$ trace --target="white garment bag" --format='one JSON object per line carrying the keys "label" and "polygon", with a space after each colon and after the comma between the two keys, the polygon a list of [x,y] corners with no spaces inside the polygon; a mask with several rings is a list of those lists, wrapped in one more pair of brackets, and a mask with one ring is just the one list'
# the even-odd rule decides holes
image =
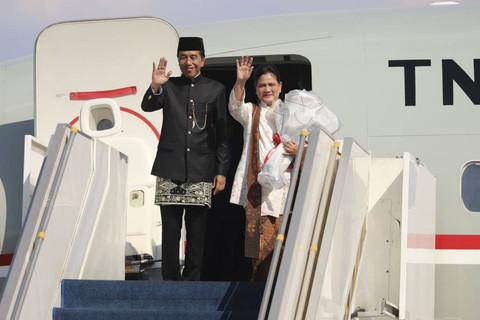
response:
{"label": "white garment bag", "polygon": [[284,141],[293,140],[298,143],[302,129],[309,130],[314,127],[320,127],[325,131],[332,135],[340,129],[341,124],[337,116],[323,104],[322,100],[312,91],[300,90],[293,90],[285,95],[285,102],[278,104],[274,107],[276,125],[280,140],[279,145],[270,151],[263,165],[258,177],[258,181],[262,186],[277,189],[282,187],[286,184],[284,173],[291,164],[293,157],[284,155],[285,151],[283,144]]}

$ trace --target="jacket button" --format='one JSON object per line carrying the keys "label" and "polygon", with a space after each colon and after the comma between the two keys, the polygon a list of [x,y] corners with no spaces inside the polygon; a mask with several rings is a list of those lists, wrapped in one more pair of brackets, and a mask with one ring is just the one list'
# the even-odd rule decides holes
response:
{"label": "jacket button", "polygon": [[188,131],[188,133],[190,136],[192,132],[190,131]]}
{"label": "jacket button", "polygon": [[191,87],[194,87],[194,84],[192,82]]}
{"label": "jacket button", "polygon": [[190,119],[192,119],[192,116],[187,117]]}
{"label": "jacket button", "polygon": [[190,99],[190,103],[193,103],[193,99]]}
{"label": "jacket button", "polygon": [[190,152],[190,148],[187,148],[187,152]]}

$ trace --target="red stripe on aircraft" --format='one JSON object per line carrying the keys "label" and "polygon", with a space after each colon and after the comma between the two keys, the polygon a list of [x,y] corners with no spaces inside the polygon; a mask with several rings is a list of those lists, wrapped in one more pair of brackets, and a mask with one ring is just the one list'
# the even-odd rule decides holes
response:
{"label": "red stripe on aircraft", "polygon": [[0,266],[8,266],[10,265],[13,258],[13,254],[0,254]]}
{"label": "red stripe on aircraft", "polygon": [[127,87],[118,89],[102,91],[82,92],[71,92],[69,96],[70,96],[70,100],[86,100],[102,98],[110,98],[123,96],[132,94],[136,94],[137,90],[136,86]]}
{"label": "red stripe on aircraft", "polygon": [[[435,238],[436,240],[435,247],[438,251],[440,249],[461,250],[480,250],[480,235],[436,235]],[[409,234],[407,243],[409,248],[432,248],[432,239],[433,235]],[[9,266],[13,258],[13,254],[0,254],[0,266]]]}
{"label": "red stripe on aircraft", "polygon": [[[120,110],[131,114],[137,117],[147,124],[147,126],[149,126],[156,136],[158,140],[160,139],[160,135],[158,131],[152,123],[146,118],[137,112],[133,110],[124,107],[120,107]],[[72,120],[69,124],[72,126],[79,120],[79,117],[78,116]]]}
{"label": "red stripe on aircraft", "polygon": [[78,116],[72,120],[72,121],[68,124],[72,126],[79,120],[79,116]]}
{"label": "red stripe on aircraft", "polygon": [[464,249],[465,250],[480,250],[480,235],[436,235],[436,249],[441,249],[460,250]]}

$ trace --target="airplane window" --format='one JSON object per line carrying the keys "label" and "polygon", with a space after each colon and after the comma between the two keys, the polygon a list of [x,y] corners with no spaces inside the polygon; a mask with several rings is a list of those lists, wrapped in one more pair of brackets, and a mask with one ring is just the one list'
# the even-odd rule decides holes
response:
{"label": "airplane window", "polygon": [[474,212],[480,212],[480,162],[476,161],[471,161],[473,162],[469,162],[463,167],[461,179],[461,195],[462,201],[467,210]]}

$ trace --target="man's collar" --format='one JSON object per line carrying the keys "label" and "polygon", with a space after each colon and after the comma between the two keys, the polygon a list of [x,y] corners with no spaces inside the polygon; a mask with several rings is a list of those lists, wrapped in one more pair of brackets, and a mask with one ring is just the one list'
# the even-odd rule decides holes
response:
{"label": "man's collar", "polygon": [[190,83],[197,83],[202,80],[203,76],[202,76],[201,72],[196,76],[195,76],[193,80],[190,79],[186,77],[182,74],[181,77],[186,81]]}

